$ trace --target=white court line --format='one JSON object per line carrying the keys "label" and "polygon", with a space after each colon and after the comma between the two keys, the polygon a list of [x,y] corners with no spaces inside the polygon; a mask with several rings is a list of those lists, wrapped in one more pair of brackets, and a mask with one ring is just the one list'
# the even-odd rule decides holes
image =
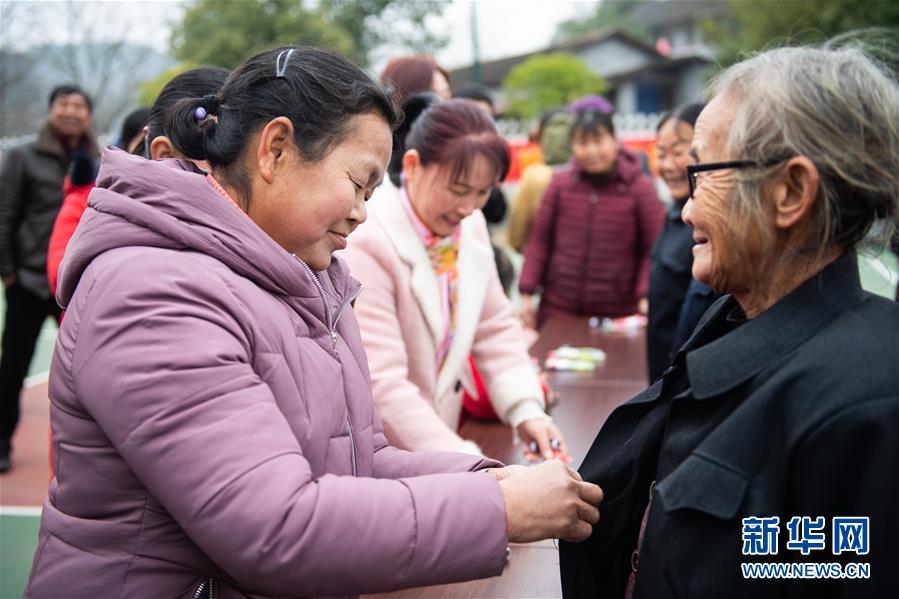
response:
{"label": "white court line", "polygon": [[29,376],[26,378],[23,384],[24,388],[31,388],[42,384],[48,381],[50,372],[46,371]]}
{"label": "white court line", "polygon": [[0,516],[12,516],[35,517],[40,517],[42,512],[42,507],[38,506],[0,506]]}

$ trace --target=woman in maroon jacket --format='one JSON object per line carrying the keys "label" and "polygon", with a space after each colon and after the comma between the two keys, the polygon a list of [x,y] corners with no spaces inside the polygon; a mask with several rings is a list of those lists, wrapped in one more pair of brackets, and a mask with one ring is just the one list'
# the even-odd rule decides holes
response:
{"label": "woman in maroon jacket", "polygon": [[[639,159],[616,141],[611,113],[591,110],[579,113],[572,127],[571,146],[573,158],[570,167],[556,173],[545,193],[528,242],[520,285],[522,297],[521,316],[526,324],[541,326],[550,315],[562,313],[617,317],[645,311],[651,248],[663,224],[665,212],[648,177],[643,174]],[[542,297],[535,319],[531,295],[541,289]]]}

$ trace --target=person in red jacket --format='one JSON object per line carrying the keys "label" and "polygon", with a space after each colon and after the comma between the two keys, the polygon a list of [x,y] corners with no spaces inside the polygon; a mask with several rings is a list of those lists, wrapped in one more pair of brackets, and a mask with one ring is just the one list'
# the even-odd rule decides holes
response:
{"label": "person in red jacket", "polygon": [[[522,295],[520,313],[525,324],[540,327],[548,317],[557,314],[587,315],[613,318],[646,311],[651,248],[663,225],[666,212],[658,199],[652,182],[643,172],[639,158],[619,144],[615,137],[611,113],[588,109],[576,115],[572,128],[571,145],[573,159],[569,167],[556,173],[545,193],[525,250],[525,259],[519,286]],[[532,294],[542,290],[542,297],[536,315]]]}
{"label": "person in red jacket", "polygon": [[58,272],[66,247],[75,230],[86,207],[89,194],[94,187],[98,166],[93,157],[87,154],[80,154],[73,157],[69,170],[64,182],[64,200],[54,224],[49,243],[47,258],[47,269],[48,281],[51,295],[55,297],[57,288]]}

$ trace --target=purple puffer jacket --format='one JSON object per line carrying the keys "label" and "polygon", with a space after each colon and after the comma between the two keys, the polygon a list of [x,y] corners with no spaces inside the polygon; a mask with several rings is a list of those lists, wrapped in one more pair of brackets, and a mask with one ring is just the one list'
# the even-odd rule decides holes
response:
{"label": "purple puffer jacket", "polygon": [[503,570],[507,540],[504,501],[494,477],[471,471],[497,463],[457,454],[412,454],[388,446],[373,407],[367,363],[350,303],[361,288],[338,259],[318,276],[280,247],[185,162],[152,162],[109,149],[105,155],[98,183],[62,264],[58,299],[69,308],[57,341],[50,380],[51,415],[56,474],[43,508],[40,539],[25,597],[190,598],[204,579],[213,576],[218,597],[335,595],[378,591],[497,575]]}

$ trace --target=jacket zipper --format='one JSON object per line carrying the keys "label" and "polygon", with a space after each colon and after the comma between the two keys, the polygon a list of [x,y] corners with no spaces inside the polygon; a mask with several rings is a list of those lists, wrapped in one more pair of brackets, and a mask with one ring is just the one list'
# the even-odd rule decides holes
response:
{"label": "jacket zipper", "polygon": [[[346,302],[342,304],[336,318],[332,320],[332,314],[322,285],[319,279],[313,270],[304,261],[294,254],[293,257],[302,265],[312,278],[322,298],[325,310],[327,325],[331,339],[332,347],[336,357],[340,360],[337,343],[336,326],[339,318],[346,306],[354,300],[361,292],[361,288]],[[349,417],[349,409],[347,405],[347,415],[346,420],[351,452],[351,469],[353,477],[357,477],[357,455],[355,439]]]}
{"label": "jacket zipper", "polygon": [[321,295],[326,315],[327,326],[330,336],[334,353],[339,358],[339,354],[337,346],[337,339],[335,325],[332,321],[332,317],[331,310],[322,285],[319,279],[313,270],[304,261],[294,254],[291,255],[304,267],[313,280]]}
{"label": "jacket zipper", "polygon": [[215,579],[210,577],[203,580],[195,591],[192,599],[201,599],[205,596],[206,599],[215,599],[216,595],[215,590]]}
{"label": "jacket zipper", "polygon": [[357,460],[355,439],[348,415],[346,419],[348,432],[350,441],[351,455],[351,466],[352,476],[355,477],[357,476]]}

